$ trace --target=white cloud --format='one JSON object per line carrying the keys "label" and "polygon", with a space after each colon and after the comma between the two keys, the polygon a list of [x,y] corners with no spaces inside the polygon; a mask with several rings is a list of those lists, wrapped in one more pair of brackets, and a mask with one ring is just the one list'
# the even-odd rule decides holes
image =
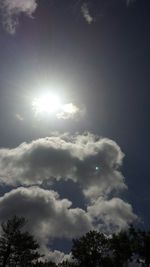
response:
{"label": "white cloud", "polygon": [[27,219],[27,230],[33,234],[40,244],[41,251],[49,260],[53,260],[57,263],[67,259],[71,258],[71,254],[65,255],[64,253],[57,250],[51,251],[50,245],[53,241],[53,239],[67,238],[68,239],[76,238],[95,228],[97,230],[108,232],[119,230],[126,227],[135,220],[137,219],[137,216],[133,213],[131,205],[118,198],[112,198],[111,200],[107,200],[100,198],[93,204],[88,206],[86,212],[82,209],[71,207],[72,202],[67,199],[61,199],[56,191],[42,189],[36,186],[28,188],[21,187],[13,190],[0,197],[0,223],[14,215],[23,216]]}
{"label": "white cloud", "polygon": [[18,24],[19,15],[22,13],[27,15],[28,16],[32,17],[32,15],[35,11],[37,7],[37,1],[35,0],[0,0],[0,8],[2,11],[3,18],[3,22],[4,26],[6,29],[10,34],[14,34],[16,30],[16,28]]}
{"label": "white cloud", "polygon": [[[39,185],[47,181],[54,182],[62,179],[66,181],[70,179],[79,184],[86,199],[86,210],[78,209],[71,209],[71,203],[68,199],[60,200],[56,192],[41,189],[37,187],[33,187],[26,189],[22,187],[12,191],[1,198],[0,205],[0,218],[6,217],[14,213],[21,214],[28,218],[31,217],[32,223],[39,232],[46,238],[48,232],[53,237],[73,237],[92,227],[91,220],[96,227],[110,231],[123,228],[133,221],[138,217],[133,213],[131,205],[117,197],[118,193],[127,188],[124,178],[120,170],[124,155],[119,146],[113,141],[109,139],[100,137],[87,133],[87,134],[71,136],[66,134],[43,138],[28,143],[24,143],[13,149],[0,149],[0,180],[1,184],[14,186],[23,185],[29,186],[32,185]],[[5,206],[4,210],[1,208]],[[47,222],[51,222],[49,225]]]}
{"label": "white cloud", "polygon": [[90,13],[87,3],[84,3],[81,7],[81,11],[84,18],[88,24],[91,24],[94,20],[91,14]]}
{"label": "white cloud", "polygon": [[49,255],[47,256],[49,260],[56,263],[56,264],[60,263],[64,261],[65,261],[69,260],[68,261],[72,260],[71,253],[70,254],[66,254],[60,251],[56,250],[52,251],[48,251],[50,252],[46,255]]}
{"label": "white cloud", "polygon": [[15,149],[0,149],[0,180],[1,184],[16,185],[29,185],[40,184],[47,179],[56,180],[64,179],[65,180],[71,179],[76,182],[80,183],[86,196],[90,198],[108,194],[115,190],[115,191],[127,188],[125,186],[124,178],[119,169],[122,164],[122,160],[124,156],[119,146],[113,141],[109,139],[97,137],[91,134],[87,134],[81,135],[72,136],[68,135],[60,136],[53,136],[36,140],[29,143],[23,143]]}
{"label": "white cloud", "polygon": [[62,106],[62,110],[58,113],[56,115],[57,118],[60,119],[71,119],[75,118],[81,114],[82,113],[80,109],[75,105],[71,103],[67,103],[69,104],[66,104]]}
{"label": "white cloud", "polygon": [[78,208],[71,208],[72,203],[67,199],[60,199],[58,194],[56,192],[42,189],[38,187],[32,187],[28,188],[20,187],[9,192],[0,198],[0,222],[8,219],[12,215],[24,216],[28,221],[28,229],[37,239],[40,243],[42,252],[46,253],[49,258],[53,253],[49,254],[49,250],[47,246],[50,240],[54,238],[71,238],[79,236],[88,231],[92,228],[91,220],[87,213],[83,210]]}
{"label": "white cloud", "polygon": [[113,198],[109,200],[101,198],[98,198],[95,203],[88,207],[88,212],[92,219],[93,218],[93,223],[97,222],[97,229],[103,231],[107,231],[105,232],[120,230],[128,227],[129,223],[130,224],[138,218],[133,212],[132,207],[131,205],[123,201],[122,199],[113,197],[115,198]]}
{"label": "white cloud", "polygon": [[[0,0],[0,8],[2,12],[2,16],[3,24],[8,33],[13,34],[16,32],[16,27],[18,26],[19,22],[19,17],[22,13],[30,17],[32,17],[38,6],[37,1],[38,0]],[[87,2],[83,2],[81,9],[82,14],[87,23],[90,24],[94,22],[94,19],[90,12],[89,7]],[[125,0],[128,7],[132,2],[134,2],[137,0]]]}

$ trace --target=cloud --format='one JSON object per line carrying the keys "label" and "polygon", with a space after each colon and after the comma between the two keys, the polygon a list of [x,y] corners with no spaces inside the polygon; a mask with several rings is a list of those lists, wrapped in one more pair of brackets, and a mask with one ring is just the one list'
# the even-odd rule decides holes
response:
{"label": "cloud", "polygon": [[[72,203],[67,199],[60,199],[58,193],[53,191],[45,190],[38,187],[32,187],[28,188],[20,187],[9,192],[0,198],[0,222],[7,220],[10,216],[15,214],[19,216],[24,216],[28,221],[27,228],[36,238],[40,243],[42,252],[46,253],[49,258],[53,253],[49,254],[48,243],[55,238],[71,238],[79,236],[88,231],[92,228],[91,220],[84,210],[77,208],[71,208]],[[60,254],[61,258],[64,255]]]}
{"label": "cloud", "polygon": [[5,28],[10,34],[14,34],[16,30],[16,26],[17,27],[20,14],[22,13],[30,17],[32,17],[32,16],[35,11],[37,7],[37,1],[35,0],[0,0],[0,8],[2,12],[3,20],[3,24]]}
{"label": "cloud", "polygon": [[[21,14],[24,14],[32,18],[32,17],[38,6],[37,1],[38,0],[0,0],[0,8],[2,16],[2,22],[4,26],[8,33],[13,34],[16,32],[16,29],[19,23],[19,18]],[[94,22],[94,19],[90,12],[88,3],[92,3],[92,1],[85,2],[81,1],[82,5],[81,6],[81,11],[84,18],[88,24],[90,24]],[[128,7],[131,3],[132,3],[136,1],[137,0],[125,0]]]}
{"label": "cloud", "polygon": [[53,260],[57,263],[67,259],[71,258],[71,254],[66,255],[58,250],[50,251],[50,247],[54,239],[59,239],[63,238],[68,239],[76,238],[84,234],[90,230],[94,229],[107,232],[108,233],[125,228],[132,222],[137,219],[137,216],[133,213],[131,205],[118,198],[113,198],[110,200],[106,200],[100,197],[94,204],[87,206],[87,211],[77,208],[72,208],[72,202],[67,199],[61,199],[56,191],[42,189],[36,186],[28,188],[22,187],[10,191],[0,198],[0,223],[6,220],[15,214],[18,216],[24,216],[27,220],[27,230],[33,234],[40,244],[40,250],[49,260]]}
{"label": "cloud", "polygon": [[129,224],[138,219],[138,217],[133,213],[132,206],[129,204],[123,201],[122,199],[114,197],[115,198],[113,198],[109,200],[102,198],[98,198],[94,204],[88,207],[88,212],[92,219],[93,217],[93,223],[96,223],[97,226],[96,226],[98,230],[109,232],[110,231],[116,231],[127,228]]}
{"label": "cloud", "polygon": [[64,180],[70,179],[76,182],[80,183],[86,196],[90,198],[94,198],[101,195],[109,194],[113,191],[121,190],[126,188],[123,175],[120,171],[120,167],[124,156],[119,146],[113,141],[109,139],[97,137],[89,133],[87,134],[71,136],[70,135],[58,136],[53,136],[36,140],[29,143],[23,143],[19,146],[13,149],[0,149],[0,183],[14,186],[19,185],[31,185],[40,184],[44,181],[51,179],[51,181],[63,179]]}
{"label": "cloud", "polygon": [[15,115],[16,119],[20,121],[23,121],[24,120],[23,116],[18,113],[16,114]]}
{"label": "cloud", "polygon": [[[75,236],[95,226],[106,231],[113,231],[113,229],[120,229],[126,227],[128,224],[137,219],[137,216],[133,213],[131,205],[117,197],[121,191],[127,189],[124,178],[120,169],[124,155],[117,143],[109,139],[99,137],[88,133],[80,135],[77,134],[73,136],[67,134],[61,135],[55,135],[45,138],[35,140],[30,143],[23,143],[18,147],[11,149],[0,149],[0,180],[1,184],[14,186],[23,185],[27,186],[36,185],[40,186],[47,181],[51,183],[61,180],[66,181],[70,179],[80,186],[85,200],[85,210],[79,209],[71,209],[71,202],[67,199],[60,200],[59,195],[55,192],[42,189],[35,187],[26,188],[22,187],[12,191],[1,198],[0,203],[0,218],[6,217],[14,213],[21,214],[28,218],[31,217],[32,223],[38,232],[42,232],[41,236],[47,237],[59,238],[63,237],[70,238]],[[5,205],[5,209],[1,208]]]}
{"label": "cloud", "polygon": [[60,263],[64,261],[65,261],[69,260],[68,261],[72,260],[71,253],[70,254],[66,254],[60,251],[56,250],[52,251],[51,250],[48,254],[48,256],[47,256],[49,260],[56,263],[56,264]]}
{"label": "cloud", "polygon": [[67,103],[69,104],[66,104],[62,106],[62,110],[58,113],[56,115],[57,118],[60,119],[72,119],[76,118],[82,114],[80,113],[83,113],[77,106],[71,103]]}
{"label": "cloud", "polygon": [[83,5],[81,7],[81,11],[84,18],[88,24],[91,24],[94,20],[91,14],[90,13],[89,8],[87,3],[83,3]]}

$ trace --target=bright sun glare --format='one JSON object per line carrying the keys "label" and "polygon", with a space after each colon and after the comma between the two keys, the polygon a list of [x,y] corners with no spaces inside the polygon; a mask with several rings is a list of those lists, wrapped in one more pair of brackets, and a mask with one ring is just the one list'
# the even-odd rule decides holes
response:
{"label": "bright sun glare", "polygon": [[58,112],[61,108],[62,104],[61,103],[60,97],[58,95],[52,94],[47,94],[43,95],[39,97],[34,99],[32,103],[33,109],[34,109],[36,113],[54,113]]}
{"label": "bright sun glare", "polygon": [[35,114],[35,115],[40,116],[42,115],[42,117],[46,115],[50,116],[49,115],[58,119],[70,119],[77,115],[78,114],[80,110],[76,105],[71,102],[65,101],[64,98],[62,100],[62,96],[52,91],[49,91],[48,93],[48,90],[37,96],[33,99],[32,104],[32,108]]}

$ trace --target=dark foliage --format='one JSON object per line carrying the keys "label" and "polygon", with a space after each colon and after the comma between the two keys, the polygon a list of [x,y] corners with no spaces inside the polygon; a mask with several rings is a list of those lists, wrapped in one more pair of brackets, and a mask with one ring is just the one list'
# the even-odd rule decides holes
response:
{"label": "dark foliage", "polygon": [[136,255],[137,262],[142,264],[142,266],[147,267],[149,267],[150,265],[150,233],[149,231],[147,232],[143,230],[138,229],[136,230],[132,225],[129,229],[130,243],[131,244],[133,253]]}
{"label": "dark foliage", "polygon": [[73,240],[72,253],[74,259],[78,262],[79,266],[85,267],[98,266],[96,267],[102,266],[104,262],[108,261],[109,252],[108,245],[108,240],[104,234],[94,231],[90,231],[90,232],[78,239]]}
{"label": "dark foliage", "polygon": [[129,236],[128,232],[124,231],[122,231],[117,234],[113,234],[109,241],[110,247],[110,249],[112,253],[112,258],[115,266],[118,267],[122,267],[125,265],[127,266],[129,261],[131,261],[133,253],[132,248],[132,247]]}
{"label": "dark foliage", "polygon": [[78,265],[76,263],[67,261],[63,261],[63,262],[58,264],[58,267],[78,267]]}
{"label": "dark foliage", "polygon": [[22,228],[23,228],[26,222],[24,218],[19,218],[15,216],[9,220],[1,225],[2,229],[2,233],[0,239],[0,266],[3,267],[9,266],[12,267],[29,267],[33,265],[31,264],[41,256],[38,252],[39,245],[38,244],[34,239],[32,235],[31,235],[27,232],[22,232]]}
{"label": "dark foliage", "polygon": [[136,261],[142,265],[140,266],[149,267],[150,265],[150,233],[139,229],[135,229],[132,225],[127,231],[120,231],[119,233],[115,233],[111,236],[107,236],[102,233],[95,231],[91,231],[77,239],[73,239],[72,251],[71,249],[73,261],[64,261],[57,265],[53,262],[49,261],[40,261],[41,256],[38,251],[39,247],[38,243],[34,239],[34,237],[27,232],[23,231],[23,228],[26,223],[26,219],[15,216],[14,217],[3,223],[1,225],[2,230],[0,238],[0,267],[120,267],[129,266],[129,262]]}
{"label": "dark foliage", "polygon": [[43,262],[39,261],[41,262],[36,262],[34,265],[34,267],[57,267],[57,266],[54,262],[48,261],[44,261],[46,262],[42,261]]}
{"label": "dark foliage", "polygon": [[73,257],[78,265],[80,267],[118,267],[129,266],[129,262],[136,261],[142,264],[142,266],[146,267],[150,266],[150,232],[142,231],[131,226],[127,231],[121,231],[118,233],[114,233],[110,238],[101,233],[94,231],[90,232],[78,239],[73,240],[72,253]]}

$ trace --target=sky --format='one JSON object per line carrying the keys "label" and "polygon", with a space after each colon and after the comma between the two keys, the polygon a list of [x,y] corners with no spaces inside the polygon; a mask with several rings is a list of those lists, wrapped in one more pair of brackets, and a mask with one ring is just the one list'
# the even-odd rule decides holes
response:
{"label": "sky", "polygon": [[150,129],[149,122],[150,46],[150,0],[39,0],[0,0],[0,223],[13,215],[24,216],[28,219],[27,229],[34,234],[47,258],[57,262],[70,257],[71,240],[80,236],[93,229],[109,233],[125,229],[132,223],[149,230],[150,219],[149,210],[149,165]]}

